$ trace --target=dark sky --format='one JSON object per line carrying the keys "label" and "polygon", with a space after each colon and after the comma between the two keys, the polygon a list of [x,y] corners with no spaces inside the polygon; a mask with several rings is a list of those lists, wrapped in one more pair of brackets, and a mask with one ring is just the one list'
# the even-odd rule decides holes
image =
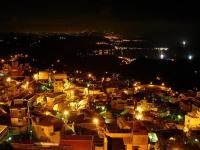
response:
{"label": "dark sky", "polygon": [[0,32],[10,31],[23,32],[43,31],[60,32],[70,32],[86,30],[93,31],[111,31],[129,36],[153,36],[157,37],[166,35],[166,37],[193,38],[198,36],[200,22],[198,8],[199,7],[198,2],[190,0],[186,2],[173,0],[163,1],[164,0],[158,2],[153,0],[129,0],[114,0],[67,0],[63,1],[55,0],[48,0],[50,1],[42,0],[2,0],[0,6]]}

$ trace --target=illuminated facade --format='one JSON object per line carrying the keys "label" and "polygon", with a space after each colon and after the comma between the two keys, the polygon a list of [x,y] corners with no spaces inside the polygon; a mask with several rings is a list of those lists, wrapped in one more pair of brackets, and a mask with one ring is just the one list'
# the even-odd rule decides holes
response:
{"label": "illuminated facade", "polygon": [[185,124],[184,124],[186,128],[191,129],[193,129],[200,128],[200,111],[193,111],[191,112],[186,115],[185,116]]}

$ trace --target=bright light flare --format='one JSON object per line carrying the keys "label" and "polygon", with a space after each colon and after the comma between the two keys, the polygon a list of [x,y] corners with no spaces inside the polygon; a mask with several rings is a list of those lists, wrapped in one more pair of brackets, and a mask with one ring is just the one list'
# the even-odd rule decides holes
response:
{"label": "bright light flare", "polygon": [[182,41],[183,46],[187,45],[186,44],[186,41]]}
{"label": "bright light flare", "polygon": [[192,60],[193,56],[191,55],[189,55],[188,58],[190,60]]}
{"label": "bright light flare", "polygon": [[137,114],[136,117],[137,120],[142,120],[143,117],[142,114]]}
{"label": "bright light flare", "polygon": [[164,59],[165,55],[164,54],[160,54],[160,59]]}
{"label": "bright light flare", "polygon": [[5,80],[8,82],[11,82],[12,79],[9,77]]}
{"label": "bright light flare", "polygon": [[94,124],[97,125],[99,124],[99,120],[96,118],[94,118],[93,121]]}
{"label": "bright light flare", "polygon": [[62,113],[66,116],[69,115],[69,111],[66,110]]}
{"label": "bright light flare", "polygon": [[136,109],[136,111],[138,111],[140,113],[144,112],[143,111],[142,107],[140,106],[139,105]]}

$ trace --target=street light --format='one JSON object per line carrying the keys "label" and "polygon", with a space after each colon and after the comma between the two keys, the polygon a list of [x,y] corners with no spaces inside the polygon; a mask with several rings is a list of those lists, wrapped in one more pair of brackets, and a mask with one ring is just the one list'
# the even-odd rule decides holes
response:
{"label": "street light", "polygon": [[142,116],[143,118],[142,114],[137,114],[136,117],[137,120],[142,120]]}
{"label": "street light", "polygon": [[190,60],[192,60],[193,56],[191,55],[189,55],[188,58]]}
{"label": "street light", "polygon": [[183,46],[187,45],[186,44],[186,41],[182,41]]}
{"label": "street light", "polygon": [[164,54],[160,54],[160,59],[164,59],[165,55],[164,57]]}
{"label": "street light", "polygon": [[34,80],[38,80],[38,74],[34,74],[33,76]]}
{"label": "street light", "polygon": [[99,120],[96,118],[95,119],[94,117],[93,122],[96,126],[99,124]]}
{"label": "street light", "polygon": [[141,106],[137,106],[136,111],[139,111],[137,112],[142,113],[143,110]]}
{"label": "street light", "polygon": [[11,82],[11,78],[9,76],[6,80],[7,82]]}
{"label": "street light", "polygon": [[69,115],[69,111],[66,110],[63,112],[64,116],[65,116]]}
{"label": "street light", "polygon": [[89,72],[88,77],[91,78],[92,76],[91,72],[90,74]]}

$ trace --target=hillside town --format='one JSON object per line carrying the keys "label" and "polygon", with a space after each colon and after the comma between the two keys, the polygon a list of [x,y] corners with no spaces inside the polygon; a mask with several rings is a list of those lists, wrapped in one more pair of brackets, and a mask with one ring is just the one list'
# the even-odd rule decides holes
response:
{"label": "hillside town", "polygon": [[154,81],[147,83],[126,78],[117,73],[108,72],[104,72],[97,76],[95,73],[78,70],[71,72],[66,71],[60,72],[50,69],[42,70],[32,67],[29,63],[21,64],[17,61],[20,57],[26,58],[29,56],[17,54],[9,58],[1,58],[0,79],[0,138],[1,146],[6,148],[10,147],[17,150],[25,150],[29,149],[33,150],[42,149],[79,150],[108,150],[112,149],[119,150],[123,149],[130,150],[134,149],[143,150],[150,150],[181,149],[186,146],[189,149],[200,149],[200,92],[196,91],[176,91],[166,82],[162,81],[162,77],[156,76]]}

